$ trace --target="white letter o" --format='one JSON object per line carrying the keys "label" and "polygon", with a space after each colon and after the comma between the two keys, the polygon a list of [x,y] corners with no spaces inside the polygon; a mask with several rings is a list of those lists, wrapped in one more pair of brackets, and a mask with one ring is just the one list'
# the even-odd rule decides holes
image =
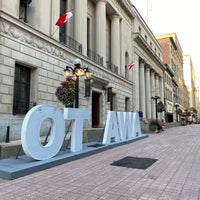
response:
{"label": "white letter o", "polygon": [[[63,143],[65,128],[65,123],[62,112],[56,107],[48,105],[40,105],[33,107],[26,115],[22,123],[21,138],[22,146],[24,151],[27,155],[27,156],[31,157],[36,160],[43,160],[51,158],[56,155],[59,151]],[[45,146],[42,145],[40,141],[40,131],[42,122],[48,118],[52,119],[53,123],[51,129],[51,133],[49,141]]]}

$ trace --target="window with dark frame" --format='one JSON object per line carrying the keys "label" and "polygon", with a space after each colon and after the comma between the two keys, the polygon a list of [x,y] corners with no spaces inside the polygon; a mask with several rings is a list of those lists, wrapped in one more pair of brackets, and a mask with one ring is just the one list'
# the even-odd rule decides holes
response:
{"label": "window with dark frame", "polygon": [[128,108],[129,100],[131,100],[127,97],[125,97],[125,112],[128,112]]}
{"label": "window with dark frame", "polygon": [[28,8],[32,1],[33,0],[20,0],[20,4],[18,5],[20,5],[19,10],[19,19],[23,20],[25,23],[28,23],[28,18],[27,20],[28,16]]}
{"label": "window with dark frame", "polygon": [[29,101],[30,95],[30,81],[31,69],[27,67],[22,66],[17,64],[15,67],[14,87],[14,91],[13,106],[13,115],[20,114],[24,114],[28,113],[30,100]]}

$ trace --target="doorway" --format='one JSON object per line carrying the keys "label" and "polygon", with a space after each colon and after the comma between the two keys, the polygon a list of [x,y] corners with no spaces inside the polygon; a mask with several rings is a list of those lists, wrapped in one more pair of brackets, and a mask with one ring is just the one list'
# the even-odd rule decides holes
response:
{"label": "doorway", "polygon": [[100,93],[93,91],[92,94],[92,127],[94,128],[98,128],[100,124]]}

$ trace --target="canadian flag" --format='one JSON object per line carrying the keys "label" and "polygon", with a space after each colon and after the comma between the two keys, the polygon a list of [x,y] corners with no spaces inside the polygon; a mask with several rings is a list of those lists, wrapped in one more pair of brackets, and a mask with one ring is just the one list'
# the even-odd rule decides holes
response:
{"label": "canadian flag", "polygon": [[64,24],[67,20],[73,16],[72,12],[68,12],[66,13],[61,15],[57,21],[55,25],[60,26]]}
{"label": "canadian flag", "polygon": [[134,63],[132,61],[128,66],[128,70],[132,69],[134,67]]}

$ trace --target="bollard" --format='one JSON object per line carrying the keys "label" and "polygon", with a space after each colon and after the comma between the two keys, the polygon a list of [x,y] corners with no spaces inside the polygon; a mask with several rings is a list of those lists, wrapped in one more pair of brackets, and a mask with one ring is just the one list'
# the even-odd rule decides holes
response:
{"label": "bollard", "polygon": [[5,142],[8,143],[10,142],[10,126],[7,126],[6,138]]}

